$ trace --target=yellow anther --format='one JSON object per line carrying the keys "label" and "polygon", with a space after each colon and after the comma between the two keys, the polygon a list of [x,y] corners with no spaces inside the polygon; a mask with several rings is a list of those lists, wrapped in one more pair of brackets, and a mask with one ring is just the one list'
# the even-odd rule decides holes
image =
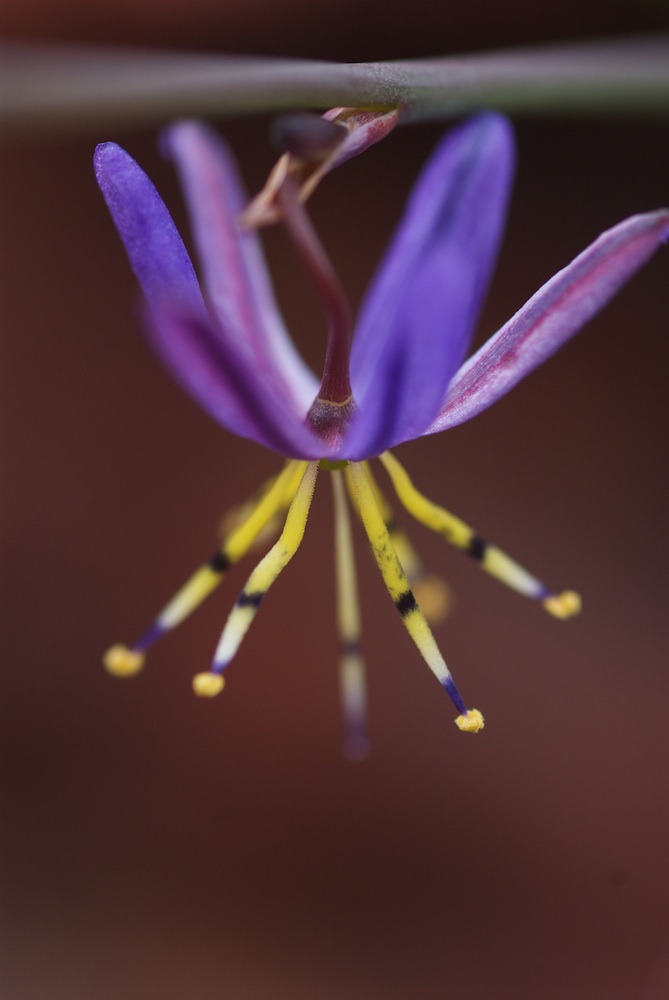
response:
{"label": "yellow anther", "polygon": [[135,675],[141,671],[144,665],[145,657],[143,653],[138,651],[133,650],[122,644],[118,644],[109,648],[103,657],[103,664],[107,672],[112,675],[118,677],[130,677]]}
{"label": "yellow anther", "polygon": [[481,712],[475,708],[467,711],[466,715],[460,715],[455,719],[455,723],[461,731],[476,733],[484,728],[484,720]]}
{"label": "yellow anther", "polygon": [[582,603],[580,595],[573,591],[565,591],[560,594],[544,599],[542,603],[545,609],[556,618],[563,620],[567,619],[579,613],[582,607]]}
{"label": "yellow anther", "polygon": [[194,693],[199,697],[208,698],[214,697],[222,691],[225,681],[221,675],[210,672],[204,672],[198,674],[193,677],[192,684]]}
{"label": "yellow anther", "polygon": [[413,593],[422,611],[429,623],[434,624],[442,621],[450,614],[452,606],[452,592],[445,582],[435,575],[428,574],[412,582]]}

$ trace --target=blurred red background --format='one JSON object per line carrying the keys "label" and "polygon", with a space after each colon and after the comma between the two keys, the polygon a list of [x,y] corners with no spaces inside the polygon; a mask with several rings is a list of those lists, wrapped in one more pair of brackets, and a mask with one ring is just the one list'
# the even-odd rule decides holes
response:
{"label": "blurred red background", "polygon": [[[358,532],[373,753],[356,766],[342,757],[336,674],[330,495],[321,481],[303,547],[267,599],[217,701],[201,702],[190,694],[190,675],[207,667],[219,630],[250,566],[241,566],[204,609],[152,653],[146,671],[133,682],[112,681],[98,664],[109,643],[134,637],[213,544],[218,517],[276,469],[276,457],[217,428],[163,374],[138,331],[135,282],[93,179],[90,159],[96,142],[115,138],[146,167],[182,225],[186,220],[172,170],[157,154],[154,128],[4,144],[2,151],[2,439],[4,479],[3,715],[5,995],[12,1000],[177,1000],[440,998],[660,1000],[667,987],[666,490],[667,250],[561,354],[472,424],[398,450],[417,483],[556,587],[575,587],[584,596],[584,615],[559,624],[411,524],[412,539],[453,587],[457,606],[436,634],[466,699],[484,710],[488,727],[477,739],[458,734],[450,705],[406,636]],[[664,4],[562,4],[553,18],[523,3],[480,4],[449,10],[420,1],[401,13],[350,4],[150,3],[54,3],[4,3],[5,35],[183,46],[348,59],[412,56],[667,26]],[[506,242],[479,331],[483,339],[603,229],[628,215],[669,202],[669,134],[666,121],[547,121],[518,121],[519,171]],[[312,211],[354,302],[358,303],[420,166],[445,126],[407,127],[330,178],[314,199]],[[279,232],[266,240],[281,302],[297,341],[318,368],[325,336],[318,308]],[[265,120],[220,122],[254,190],[272,163]]]}

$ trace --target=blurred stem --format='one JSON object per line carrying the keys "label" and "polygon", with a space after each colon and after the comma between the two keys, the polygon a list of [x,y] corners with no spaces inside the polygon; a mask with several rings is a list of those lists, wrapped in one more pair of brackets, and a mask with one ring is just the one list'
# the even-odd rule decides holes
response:
{"label": "blurred stem", "polygon": [[160,123],[180,115],[201,114],[216,116],[269,112],[298,107],[322,109],[337,106],[404,107],[403,122],[452,117],[484,106],[515,114],[612,115],[669,114],[669,35],[646,37],[538,47],[450,57],[378,63],[339,64],[313,61],[103,48],[81,48],[0,43],[0,128],[4,133],[46,134],[67,129],[85,129],[115,122],[124,126]]}

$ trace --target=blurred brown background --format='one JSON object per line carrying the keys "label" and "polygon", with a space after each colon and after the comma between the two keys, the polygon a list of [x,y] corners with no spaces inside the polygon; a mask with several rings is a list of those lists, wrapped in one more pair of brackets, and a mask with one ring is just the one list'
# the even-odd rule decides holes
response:
{"label": "blurred brown background", "polygon": [[[2,355],[3,577],[4,995],[10,1000],[369,1000],[661,999],[669,985],[667,941],[666,396],[669,251],[663,251],[580,337],[502,402],[467,426],[398,450],[417,483],[556,587],[573,586],[584,595],[584,616],[564,625],[503,588],[415,525],[410,534],[457,595],[454,615],[436,633],[466,699],[484,710],[488,727],[476,740],[456,732],[451,706],[405,635],[359,534],[358,543],[371,708],[372,756],[357,766],[343,759],[336,679],[330,495],[323,476],[302,549],[269,596],[216,702],[199,702],[190,693],[190,675],[207,667],[221,626],[250,566],[245,564],[192,620],[155,650],[144,673],[133,682],[112,681],[98,664],[111,641],[132,639],[212,545],[218,516],[277,468],[277,458],[220,430],[169,381],[145,346],[136,319],[134,281],[89,165],[95,142],[115,138],[149,171],[181,224],[185,218],[171,168],[157,155],[155,129],[5,144],[2,150]],[[564,3],[550,11],[523,2],[440,5],[418,0],[392,13],[381,5],[349,3],[117,0],[96,3],[4,0],[5,36],[162,45],[343,59],[393,58],[668,27],[667,3]],[[479,331],[485,337],[603,229],[629,214],[669,203],[669,122],[519,121],[519,170],[505,247]],[[445,126],[405,128],[328,180],[313,202],[313,212],[354,302],[358,303],[417,171]],[[267,242],[280,298],[296,338],[316,367],[324,349],[321,315],[279,233]],[[271,162],[264,120],[220,123],[240,159],[250,189],[258,188]]]}

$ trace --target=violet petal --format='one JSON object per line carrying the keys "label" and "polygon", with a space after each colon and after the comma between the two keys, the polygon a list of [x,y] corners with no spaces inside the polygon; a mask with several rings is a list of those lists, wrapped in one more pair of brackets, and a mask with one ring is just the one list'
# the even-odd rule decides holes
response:
{"label": "violet petal", "polygon": [[461,367],[448,391],[443,409],[424,434],[432,434],[464,422],[487,408],[554,353],[609,301],[630,277],[645,264],[662,242],[669,240],[669,209],[631,217],[605,232],[567,266],[552,278],[491,338]]}
{"label": "violet petal", "polygon": [[[287,389],[281,392],[259,367],[251,364],[233,337],[225,337],[210,319],[189,257],[168,210],[148,177],[128,154],[114,143],[98,146],[95,157],[96,176],[151,310],[147,325],[152,342],[176,380],[219,422],[231,431],[295,457],[311,457],[316,449],[313,436],[297,417],[293,398]],[[273,429],[270,418],[277,422]]]}
{"label": "violet petal", "polygon": [[150,179],[128,153],[115,143],[109,142],[99,145],[95,151],[94,164],[96,178],[125,247],[132,267],[151,306],[166,300],[177,300],[192,311],[206,313],[205,306],[190,258],[168,210]]}
{"label": "violet petal", "polygon": [[242,231],[237,221],[246,200],[233,160],[223,141],[205,125],[195,121],[183,121],[172,126],[163,133],[164,148],[175,161],[189,209],[192,226],[207,295],[224,331],[230,331],[237,341],[240,350],[274,382],[277,390],[294,396],[296,416],[304,417],[318,390],[318,381],[301,359],[285,329],[275,301],[259,241],[255,233]]}
{"label": "violet petal", "polygon": [[280,396],[257,368],[249,364],[246,356],[232,341],[221,334],[215,319],[166,305],[153,311],[149,318],[148,327],[153,346],[176,381],[215,419],[237,434],[251,439],[290,458],[312,459],[322,457],[327,450],[305,424],[295,419],[293,402],[287,394]]}
{"label": "violet petal", "polygon": [[506,119],[494,114],[483,114],[452,131],[438,147],[417,182],[402,221],[364,303],[354,339],[351,362],[351,381],[361,413],[352,427],[343,452],[349,459],[368,457],[405,440],[421,435],[440,410],[446,390],[466,351],[498,251],[510,192],[514,157],[511,128]]}

